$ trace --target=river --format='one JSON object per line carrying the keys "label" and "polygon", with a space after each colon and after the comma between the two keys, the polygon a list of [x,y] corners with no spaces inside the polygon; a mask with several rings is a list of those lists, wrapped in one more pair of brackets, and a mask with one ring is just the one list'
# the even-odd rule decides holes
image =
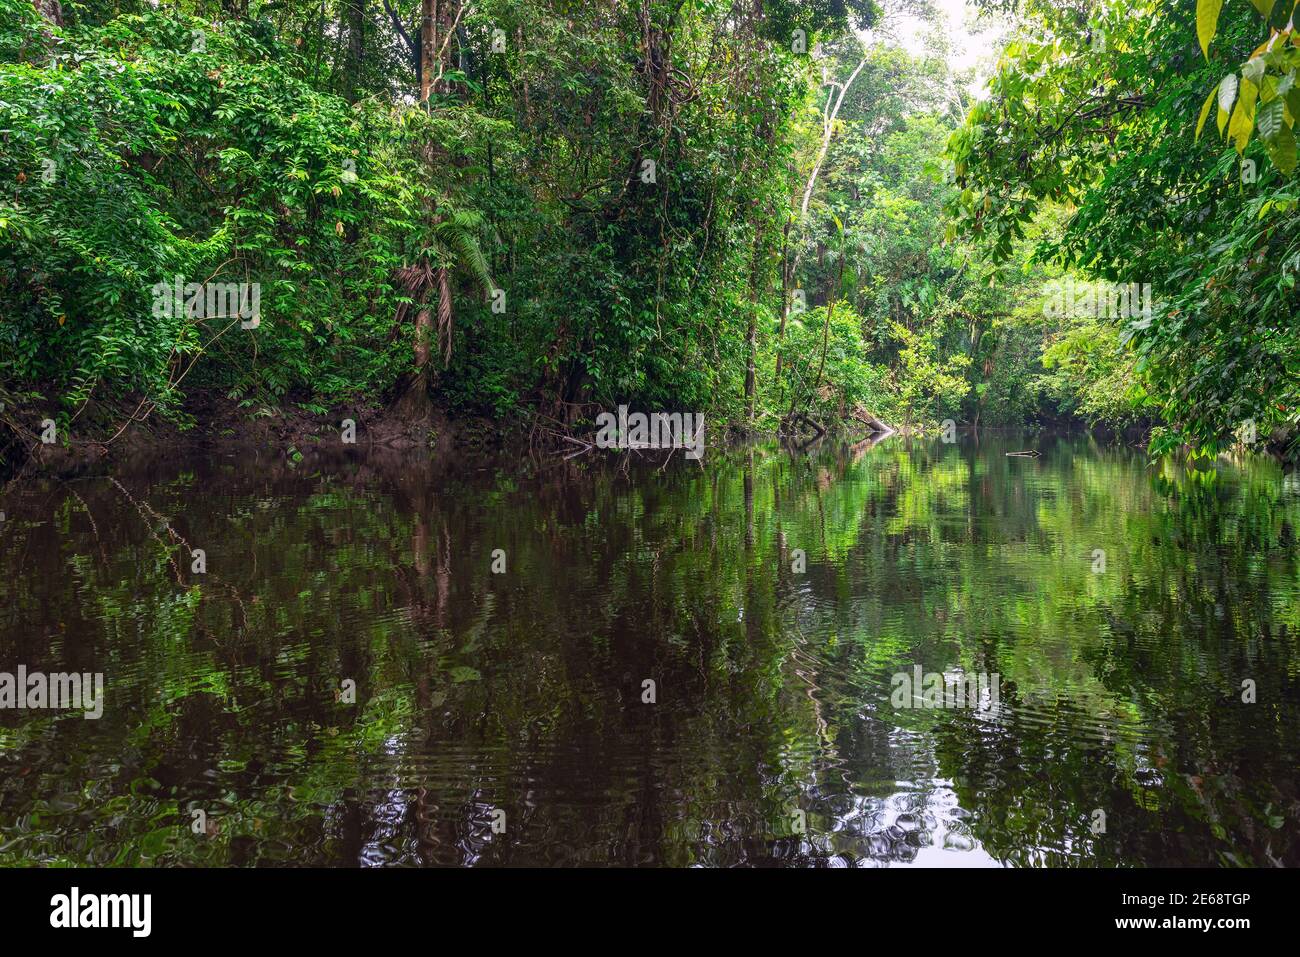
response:
{"label": "river", "polygon": [[[427,462],[417,454],[307,456],[215,450],[119,462],[105,475],[14,480],[0,498],[0,672],[103,675],[102,716],[74,707],[0,709],[0,864],[419,865],[1105,866],[1300,864],[1300,480],[1265,458],[1222,459],[1202,472],[1085,436],[983,436],[952,443],[891,437],[877,445],[709,450],[700,463],[604,453],[544,461]],[[918,673],[985,678],[978,700],[931,708],[918,693],[899,703],[899,680]]]}

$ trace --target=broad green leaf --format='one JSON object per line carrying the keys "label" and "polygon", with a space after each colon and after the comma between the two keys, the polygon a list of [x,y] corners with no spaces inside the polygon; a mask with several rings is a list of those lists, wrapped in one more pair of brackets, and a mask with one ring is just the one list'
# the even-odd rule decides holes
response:
{"label": "broad green leaf", "polygon": [[1261,15],[1267,20],[1270,16],[1275,4],[1276,0],[1251,0],[1253,5]]}
{"label": "broad green leaf", "polygon": [[1197,0],[1197,33],[1203,53],[1208,61],[1208,48],[1217,31],[1217,23],[1224,0]]}
{"label": "broad green leaf", "polygon": [[1300,118],[1300,89],[1293,88],[1284,95],[1283,99],[1292,118],[1293,123],[1296,118]]}
{"label": "broad green leaf", "polygon": [[1279,99],[1275,99],[1260,107],[1256,119],[1256,128],[1259,134],[1266,142],[1272,140],[1283,127],[1283,102]]}
{"label": "broad green leaf", "polygon": [[1285,175],[1289,176],[1295,171],[1297,163],[1297,147],[1294,134],[1291,129],[1283,126],[1272,141],[1265,141],[1269,154],[1275,166]]}

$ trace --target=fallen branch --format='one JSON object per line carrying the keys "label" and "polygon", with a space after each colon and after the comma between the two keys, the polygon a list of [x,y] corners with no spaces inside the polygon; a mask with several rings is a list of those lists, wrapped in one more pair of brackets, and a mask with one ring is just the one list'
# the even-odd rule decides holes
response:
{"label": "fallen branch", "polygon": [[885,435],[894,434],[897,430],[885,423],[863,408],[859,407],[854,410],[852,417],[870,428],[874,434],[880,434]]}

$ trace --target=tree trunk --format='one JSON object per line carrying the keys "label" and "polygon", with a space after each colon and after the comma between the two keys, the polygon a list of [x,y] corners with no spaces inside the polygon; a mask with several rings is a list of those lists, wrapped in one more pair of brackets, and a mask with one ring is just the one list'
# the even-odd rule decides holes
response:
{"label": "tree trunk", "polygon": [[35,9],[44,17],[56,26],[63,26],[63,14],[59,0],[34,0]]}
{"label": "tree trunk", "polygon": [[439,338],[443,346],[444,367],[449,363],[452,352],[452,339],[453,327],[452,294],[449,270],[445,267],[440,267],[436,273],[439,291],[438,318],[438,330]]}
{"label": "tree trunk", "polygon": [[757,331],[756,327],[757,315],[757,304],[752,302],[747,331],[747,362],[744,386],[745,394],[745,408],[746,426],[752,429],[755,415],[756,365]]}
{"label": "tree trunk", "polygon": [[813,386],[813,396],[810,400],[810,403],[814,401],[816,392],[820,385],[828,348],[829,332],[833,311],[837,301],[839,288],[842,288],[845,258],[843,244],[843,237],[841,233],[841,247],[838,274],[826,308],[825,315],[821,356],[816,377]]}
{"label": "tree trunk", "polygon": [[813,395],[809,402],[815,401],[816,392],[820,385],[827,353],[831,320],[836,303],[835,299],[831,299],[826,308],[824,321],[822,349],[818,368],[812,389]]}
{"label": "tree trunk", "polygon": [[775,369],[775,377],[778,383],[782,372],[782,354],[781,349],[783,342],[787,321],[789,306],[789,297],[790,265],[788,261],[788,240],[792,221],[788,219],[783,230],[781,258],[781,314],[777,338],[777,353]]}
{"label": "tree trunk", "polygon": [[[868,58],[864,56],[843,85],[829,83],[828,97],[823,116],[823,134],[820,147],[804,192],[800,210],[801,223],[807,216],[808,209],[816,182],[829,149],[837,117],[846,95],[856,78],[868,62]],[[838,95],[834,94],[838,87]]]}
{"label": "tree trunk", "polygon": [[403,377],[398,386],[398,396],[393,408],[398,418],[408,423],[420,423],[430,419],[432,412],[432,404],[429,394],[429,386],[434,326],[432,311],[427,307],[421,307],[416,311],[414,323],[414,370]]}
{"label": "tree trunk", "polygon": [[428,100],[432,91],[435,72],[434,65],[437,38],[435,25],[437,12],[438,0],[422,0],[421,7],[420,52],[420,103]]}
{"label": "tree trunk", "polygon": [[416,373],[422,376],[426,373],[431,355],[431,345],[433,330],[432,314],[429,308],[422,308],[417,311],[415,320],[414,337],[414,352]]}
{"label": "tree trunk", "polygon": [[453,15],[453,0],[421,0],[420,63],[420,102],[426,102],[431,94],[445,92],[446,83],[443,77],[451,55],[450,37],[459,18],[458,9]]}
{"label": "tree trunk", "polygon": [[356,102],[358,96],[359,78],[361,74],[365,44],[366,6],[367,0],[348,0],[347,13],[348,35],[348,74],[346,78],[347,98],[349,102]]}
{"label": "tree trunk", "polygon": [[757,318],[759,304],[762,298],[763,288],[767,285],[763,280],[764,269],[762,252],[765,228],[760,226],[756,228],[751,266],[750,286],[751,290],[750,312],[747,329],[747,356],[745,380],[744,384],[746,415],[746,426],[752,430],[755,416],[756,388]]}

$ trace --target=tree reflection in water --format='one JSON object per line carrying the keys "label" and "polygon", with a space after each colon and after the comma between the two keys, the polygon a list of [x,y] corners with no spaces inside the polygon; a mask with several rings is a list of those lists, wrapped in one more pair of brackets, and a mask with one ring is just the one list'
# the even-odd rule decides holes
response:
{"label": "tree reflection in water", "polygon": [[[0,863],[817,865],[1148,865],[1297,863],[1300,696],[1296,685],[1300,595],[1295,543],[1300,487],[1268,461],[1224,461],[1202,474],[1083,438],[984,438],[956,446],[894,438],[874,446],[710,451],[703,462],[635,463],[627,470],[593,458],[520,469],[353,457],[247,467],[246,457],[134,463],[108,478],[15,481],[0,499],[0,668],[104,671],[108,687],[101,721],[52,712],[0,711]],[[1001,675],[1003,700],[995,711],[894,709],[889,676],[914,667]],[[207,551],[208,574],[192,575],[180,541]],[[188,828],[196,807],[218,824],[202,837]],[[1034,441],[1042,456],[1031,461],[1003,455]],[[357,704],[336,700],[341,681],[356,681]],[[505,575],[489,571],[495,548],[509,556]],[[1257,683],[1257,704],[1241,703],[1243,680]],[[655,681],[656,703],[642,704],[643,680]]]}

